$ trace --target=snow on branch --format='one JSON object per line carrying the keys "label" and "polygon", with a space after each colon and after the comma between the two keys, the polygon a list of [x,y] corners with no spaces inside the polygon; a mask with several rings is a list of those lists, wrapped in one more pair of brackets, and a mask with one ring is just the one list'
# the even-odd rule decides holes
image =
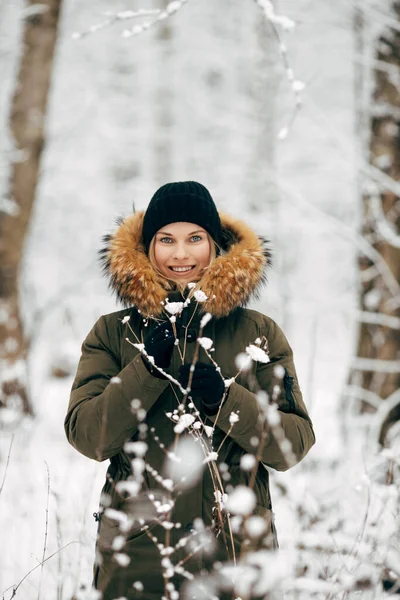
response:
{"label": "snow on branch", "polygon": [[377,409],[382,404],[383,400],[379,395],[371,391],[358,386],[353,385],[349,385],[344,389],[343,394],[348,397],[354,397],[367,403]]}
{"label": "snow on branch", "polygon": [[126,38],[132,37],[141,34],[177,12],[189,1],[187,0],[175,0],[170,2],[164,10],[154,9],[155,10],[140,9],[136,11],[128,10],[115,13],[108,11],[105,13],[109,18],[102,22],[91,26],[88,30],[81,32],[77,32],[72,35],[73,39],[79,39],[83,37],[97,32],[100,30],[110,26],[119,21],[123,21],[152,16],[154,20],[148,20],[123,31],[122,36]]}
{"label": "snow on branch", "polygon": [[354,357],[351,363],[351,368],[362,371],[372,371],[382,373],[392,373],[397,374],[400,370],[400,360],[388,360],[374,359]]}
{"label": "snow on branch", "polygon": [[[360,165],[361,171],[366,175],[370,177],[382,187],[380,188],[393,192],[396,196],[400,196],[400,182],[395,180],[389,175],[383,172],[382,170],[366,161],[362,161]],[[396,115],[393,115],[393,108],[391,113],[389,112],[388,116],[396,117]],[[399,111],[398,119],[400,120],[400,113]]]}
{"label": "snow on branch", "polygon": [[387,315],[383,313],[377,313],[365,311],[355,311],[355,316],[358,320],[360,322],[379,325],[394,329],[400,329],[400,318],[398,317]]}
{"label": "snow on branch", "polygon": [[396,248],[400,248],[400,235],[398,235],[395,226],[395,224],[389,221],[383,211],[382,204],[382,198],[376,189],[374,194],[373,192],[368,201],[369,207],[371,211],[371,214],[376,223],[376,231],[378,232],[385,242]]}
{"label": "snow on branch", "polygon": [[285,16],[277,15],[274,10],[274,6],[270,0],[256,0],[256,2],[262,10],[266,18],[272,23],[281,27],[285,31],[292,31],[295,27],[295,22],[287,17]]}
{"label": "snow on branch", "polygon": [[20,208],[14,200],[4,197],[0,197],[0,213],[2,212],[11,216],[18,216],[20,213]]}
{"label": "snow on branch", "polygon": [[115,23],[119,21],[132,20],[132,19],[141,18],[149,16],[158,16],[162,12],[158,9],[150,10],[140,9],[136,11],[129,10],[123,11],[116,13],[112,13],[111,11],[107,11],[104,13],[108,18],[100,23],[93,25],[86,30],[82,32],[76,32],[72,34],[72,39],[79,39],[86,36],[97,32],[107,27],[111,26]]}
{"label": "snow on branch", "polygon": [[275,36],[278,42],[278,47],[285,69],[287,78],[295,99],[295,103],[292,115],[287,125],[280,130],[278,134],[278,139],[283,140],[286,138],[302,105],[301,91],[305,88],[305,83],[295,78],[288,56],[286,44],[282,41],[278,27],[287,32],[292,32],[296,25],[293,20],[285,16],[276,14],[274,8],[273,3],[269,0],[255,0],[262,11],[266,19],[271,25]]}

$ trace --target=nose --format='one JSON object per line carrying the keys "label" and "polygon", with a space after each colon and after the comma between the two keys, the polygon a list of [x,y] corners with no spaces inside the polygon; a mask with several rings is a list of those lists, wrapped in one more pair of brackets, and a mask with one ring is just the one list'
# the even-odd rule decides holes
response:
{"label": "nose", "polygon": [[188,254],[186,246],[184,243],[178,243],[175,245],[174,258],[180,260],[184,259],[188,257]]}

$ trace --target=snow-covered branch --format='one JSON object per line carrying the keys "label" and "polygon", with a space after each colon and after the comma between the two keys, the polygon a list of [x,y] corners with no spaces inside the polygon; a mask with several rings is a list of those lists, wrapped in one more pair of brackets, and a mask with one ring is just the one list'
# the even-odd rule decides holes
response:
{"label": "snow-covered branch", "polygon": [[280,53],[290,87],[295,99],[293,111],[288,123],[278,132],[278,140],[284,140],[287,136],[302,105],[302,100],[301,93],[305,86],[304,82],[295,78],[293,69],[291,66],[286,45],[282,39],[280,33],[279,28],[290,33],[296,26],[295,22],[291,19],[285,16],[276,14],[273,4],[270,0],[255,0],[256,4],[260,7],[266,19],[271,25],[273,31],[278,43],[278,49]]}
{"label": "snow-covered branch", "polygon": [[383,240],[395,248],[400,248],[400,235],[398,235],[394,224],[389,221],[383,211],[382,204],[382,199],[376,190],[376,193],[372,194],[368,202],[372,217],[375,221],[375,226],[377,231]]}
{"label": "snow-covered branch", "polygon": [[166,8],[162,10],[158,9],[140,9],[136,11],[130,10],[121,11],[116,13],[109,11],[106,12],[107,19],[97,24],[91,26],[86,30],[82,32],[76,32],[72,35],[73,39],[79,39],[88,35],[96,33],[103,29],[111,26],[118,22],[131,20],[148,17],[153,17],[153,19],[145,21],[130,28],[123,31],[122,36],[126,38],[138,35],[148,30],[180,10],[189,0],[174,0],[169,3]]}
{"label": "snow-covered branch", "polygon": [[356,370],[365,371],[369,371],[383,373],[395,373],[395,374],[400,372],[400,360],[388,360],[354,357],[351,362],[351,367]]}

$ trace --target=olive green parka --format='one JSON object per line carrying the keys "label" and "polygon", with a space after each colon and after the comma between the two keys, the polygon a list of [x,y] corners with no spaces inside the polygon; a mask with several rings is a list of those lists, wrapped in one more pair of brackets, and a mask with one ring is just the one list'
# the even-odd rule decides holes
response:
{"label": "olive green parka", "polygon": [[[285,470],[303,459],[315,441],[312,425],[301,395],[290,346],[279,326],[270,318],[244,306],[265,281],[268,254],[263,240],[241,221],[220,212],[224,235],[223,251],[212,263],[198,285],[207,299],[192,297],[178,317],[183,332],[166,373],[176,380],[182,361],[216,362],[224,379],[231,380],[218,415],[206,416],[200,403],[185,402],[186,410],[195,416],[197,430],[190,424],[177,436],[176,427],[183,395],[176,383],[150,374],[141,356],[143,338],[156,323],[171,316],[166,309],[166,302],[185,300],[179,292],[166,290],[163,281],[154,270],[143,248],[141,237],[143,213],[139,212],[121,221],[115,234],[107,237],[102,259],[112,287],[127,308],[100,318],[85,339],[65,421],[66,438],[78,451],[91,459],[110,462],[100,504],[94,584],[104,599],[125,598],[161,599],[167,581],[178,589],[195,574],[212,567],[213,561],[237,560],[243,550],[243,534],[234,532],[232,545],[230,520],[215,506],[215,491],[229,492],[237,486],[249,484],[253,472],[240,465],[244,454],[258,456],[252,486],[257,498],[253,513],[265,517],[266,532],[256,546],[277,547],[268,482],[268,469]],[[203,468],[193,485],[184,487],[169,477],[166,464],[174,455],[177,445],[186,436],[196,439],[199,446],[216,454],[205,454]],[[270,362],[253,361],[250,369],[239,373],[235,358],[251,345],[266,351]],[[201,320],[206,313],[212,315],[201,334],[213,341],[211,354],[197,343]]]}

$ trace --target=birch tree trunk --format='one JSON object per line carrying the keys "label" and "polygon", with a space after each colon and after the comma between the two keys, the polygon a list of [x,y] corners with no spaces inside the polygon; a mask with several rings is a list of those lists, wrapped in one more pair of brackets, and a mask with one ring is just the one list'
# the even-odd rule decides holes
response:
{"label": "birch tree trunk", "polygon": [[29,345],[24,333],[23,321],[19,306],[19,271],[24,247],[24,243],[30,220],[39,175],[40,161],[45,140],[44,124],[62,0],[44,0],[39,5],[33,0],[28,0],[26,5],[21,58],[11,109],[10,122],[11,135],[18,151],[18,161],[13,163],[10,176],[9,193],[15,207],[13,214],[0,213],[0,373],[0,407],[15,408],[18,412],[33,413],[26,382],[26,359]]}
{"label": "birch tree trunk", "polygon": [[[158,25],[157,34],[157,47],[158,59],[156,64],[158,69],[155,94],[154,99],[154,123],[155,129],[153,138],[154,150],[154,168],[153,172],[155,180],[158,182],[157,186],[173,179],[173,152],[172,133],[174,124],[173,109],[174,97],[175,91],[173,83],[174,56],[173,43],[173,19],[167,19]],[[170,0],[161,0],[160,5],[160,9],[165,9]]]}
{"label": "birch tree trunk", "polygon": [[[389,318],[400,317],[400,296],[398,292],[393,294],[397,282],[400,286],[400,198],[396,190],[400,183],[400,147],[399,143],[400,87],[400,29],[388,29],[383,32],[378,40],[374,63],[374,86],[370,124],[369,160],[372,171],[372,179],[364,180],[363,209],[363,235],[385,261],[390,271],[385,278],[376,267],[376,263],[364,256],[359,260],[361,275],[361,310],[376,313],[376,323],[362,323],[359,331],[358,356],[354,361],[350,378],[351,385],[373,393],[376,399],[388,400],[400,388],[400,339],[398,321]],[[400,418],[400,403],[387,414],[380,433],[380,442],[384,443],[386,432],[391,423]],[[361,412],[370,412],[376,408],[366,400],[367,396],[360,389]],[[393,3],[393,10],[400,24],[400,2]],[[388,278],[393,282],[388,286]]]}

